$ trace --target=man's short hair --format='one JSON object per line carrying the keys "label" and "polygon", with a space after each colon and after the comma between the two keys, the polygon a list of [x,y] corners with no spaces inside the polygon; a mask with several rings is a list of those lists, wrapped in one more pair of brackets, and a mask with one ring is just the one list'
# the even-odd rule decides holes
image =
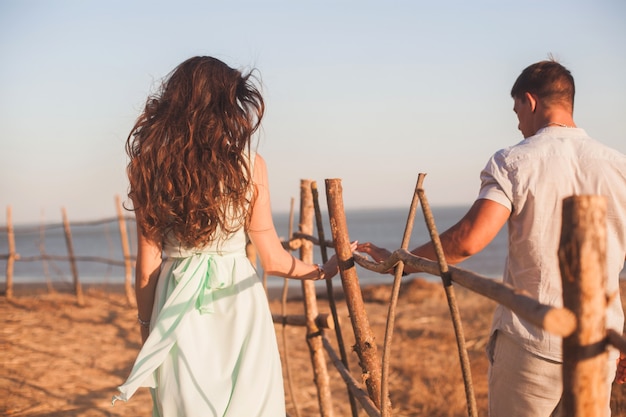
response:
{"label": "man's short hair", "polygon": [[548,103],[559,103],[570,106],[573,109],[575,89],[574,79],[569,70],[554,60],[544,60],[531,65],[524,69],[515,82],[511,90],[511,95],[514,99],[517,98],[524,100],[524,94],[527,92]]}

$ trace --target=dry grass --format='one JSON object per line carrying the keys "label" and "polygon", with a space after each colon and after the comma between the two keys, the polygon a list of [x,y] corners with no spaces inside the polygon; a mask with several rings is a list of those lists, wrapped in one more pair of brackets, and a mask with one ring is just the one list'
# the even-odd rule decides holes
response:
{"label": "dry grass", "polygon": [[[150,416],[151,402],[146,390],[141,389],[129,403],[118,403],[112,408],[109,402],[117,387],[126,377],[140,344],[134,309],[125,304],[123,295],[112,291],[92,289],[86,291],[86,307],[78,307],[70,294],[20,295],[10,302],[0,298],[0,311],[5,320],[1,331],[2,365],[0,372],[0,416]],[[397,310],[392,352],[390,391],[395,416],[414,416],[447,417],[467,415],[464,390],[453,331],[443,290],[440,285],[413,280],[403,286]],[[487,362],[484,351],[494,304],[470,292],[456,287],[458,301],[469,350],[475,393],[480,415],[486,416],[487,388],[486,384]],[[286,338],[289,369],[293,379],[295,400],[301,417],[318,416],[319,412],[304,328],[275,326],[281,351],[284,356],[283,333]],[[390,290],[387,285],[363,288],[369,320],[379,345],[379,355],[382,351]],[[335,416],[350,416],[349,403],[339,375],[329,364]],[[612,397],[614,416],[626,415],[626,388],[615,385]],[[347,310],[340,299],[338,305],[340,320],[348,348],[354,343]],[[288,313],[302,314],[302,303],[296,299],[287,304]],[[289,415],[296,416],[290,393],[286,386],[286,402]],[[351,372],[358,377],[357,356],[349,352]],[[281,303],[275,299],[270,306],[274,313],[281,312]],[[320,312],[328,312],[326,300],[319,300]]]}

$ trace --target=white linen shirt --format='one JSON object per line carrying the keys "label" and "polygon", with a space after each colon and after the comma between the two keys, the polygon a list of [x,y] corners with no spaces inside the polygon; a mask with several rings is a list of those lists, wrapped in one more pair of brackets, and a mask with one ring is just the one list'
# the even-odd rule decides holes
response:
{"label": "white linen shirt", "polygon": [[[563,306],[561,278],[558,257],[558,250],[561,232],[562,200],[573,195],[604,195],[607,199],[607,293],[614,296],[607,310],[607,326],[622,333],[624,316],[619,295],[619,274],[623,267],[626,254],[626,156],[590,138],[582,128],[546,127],[517,144],[499,151],[492,156],[481,174],[481,187],[478,199],[490,199],[512,210],[508,222],[508,253],[502,282],[525,291],[542,303],[559,307]],[[550,360],[562,361],[562,339],[536,327],[499,304],[494,314],[491,332],[500,331],[508,333],[526,350]]]}

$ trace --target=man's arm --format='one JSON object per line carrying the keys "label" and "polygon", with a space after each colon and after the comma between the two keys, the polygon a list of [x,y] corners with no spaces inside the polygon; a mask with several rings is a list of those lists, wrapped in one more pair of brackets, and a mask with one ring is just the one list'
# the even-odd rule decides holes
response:
{"label": "man's arm", "polygon": [[[460,221],[440,235],[440,238],[447,263],[452,264],[458,263],[477,253],[490,243],[506,222],[511,213],[508,208],[494,201],[486,199],[478,199]],[[376,262],[383,262],[392,254],[389,250],[377,246],[370,242],[365,242],[357,246],[357,250],[369,254]],[[414,255],[429,259],[437,260],[433,244],[429,242],[411,251]],[[408,273],[415,272],[406,264],[404,271]]]}
{"label": "man's arm", "polygon": [[[479,252],[491,242],[506,222],[511,213],[508,208],[494,201],[485,199],[478,199],[462,219],[440,235],[440,239],[447,263],[456,264]],[[432,241],[410,251],[415,255],[436,261],[436,255]],[[405,269],[407,273],[411,271]]]}

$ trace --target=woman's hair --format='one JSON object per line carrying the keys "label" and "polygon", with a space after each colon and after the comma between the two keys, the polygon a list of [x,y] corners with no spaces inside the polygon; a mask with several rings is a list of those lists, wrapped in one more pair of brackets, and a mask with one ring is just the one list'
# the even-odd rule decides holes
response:
{"label": "woman's hair", "polygon": [[575,88],[574,80],[569,70],[554,60],[550,59],[533,64],[524,69],[515,82],[511,90],[511,97],[524,99],[524,94],[528,92],[549,103],[559,103],[573,109],[574,102]]}
{"label": "woman's hair", "polygon": [[260,125],[265,107],[260,91],[253,83],[252,71],[244,74],[211,57],[194,57],[185,61],[172,71],[163,83],[158,93],[149,97],[144,110],[137,120],[127,139],[126,150],[130,158],[127,169],[130,186],[128,195],[133,202],[134,209],[140,214],[142,233],[160,244],[168,237],[173,237],[185,247],[203,246],[220,236],[231,233],[244,226],[248,219],[248,208],[254,195],[249,161],[251,137]]}

